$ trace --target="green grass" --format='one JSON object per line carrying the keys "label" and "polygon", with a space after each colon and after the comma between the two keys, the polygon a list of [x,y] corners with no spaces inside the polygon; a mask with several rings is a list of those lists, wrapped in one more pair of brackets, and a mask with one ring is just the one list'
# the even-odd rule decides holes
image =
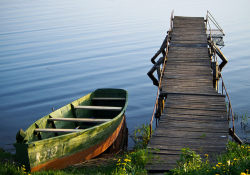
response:
{"label": "green grass", "polygon": [[227,146],[227,150],[224,154],[217,156],[217,164],[213,164],[209,162],[209,155],[206,155],[206,160],[202,161],[201,160],[200,156],[195,153],[195,152],[188,149],[189,148],[183,149],[182,148],[182,153],[175,169],[172,169],[169,173],[165,173],[165,174],[172,175],[181,175],[185,174],[200,175],[208,175],[212,174],[214,175],[218,174],[223,175],[241,175],[248,174],[249,173],[250,165],[250,146],[248,145],[239,145],[233,142],[229,141]]}
{"label": "green grass", "polygon": [[0,174],[5,175],[20,175],[25,174],[25,169],[24,167],[19,165],[15,159],[15,155],[5,151],[1,148],[0,149]]}

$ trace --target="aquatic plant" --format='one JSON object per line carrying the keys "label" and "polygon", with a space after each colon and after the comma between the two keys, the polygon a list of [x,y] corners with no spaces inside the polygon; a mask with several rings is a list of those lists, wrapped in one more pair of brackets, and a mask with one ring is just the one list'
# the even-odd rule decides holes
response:
{"label": "aquatic plant", "polygon": [[240,116],[236,113],[234,114],[235,118],[238,122],[237,126],[238,125],[241,125],[241,132],[245,135],[246,139],[245,137],[244,142],[248,142],[249,144],[250,136],[250,126],[248,120],[249,122],[250,116],[248,115],[248,111],[244,113],[243,112],[241,116]]}

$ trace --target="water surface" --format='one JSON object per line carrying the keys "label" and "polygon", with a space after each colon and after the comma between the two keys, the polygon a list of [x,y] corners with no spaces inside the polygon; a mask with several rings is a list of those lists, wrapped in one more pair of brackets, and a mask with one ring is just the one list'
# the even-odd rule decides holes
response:
{"label": "water surface", "polygon": [[[46,114],[50,113],[52,108],[57,109],[99,88],[119,88],[126,89],[129,93],[129,104],[126,112],[128,129],[131,133],[134,128],[143,123],[149,123],[155,102],[157,89],[146,75],[152,66],[150,59],[158,50],[169,28],[170,16],[173,9],[176,16],[205,16],[208,9],[219,23],[226,35],[224,39],[226,46],[221,50],[229,61],[222,73],[235,112],[240,113],[245,112],[249,109],[250,69],[249,52],[250,32],[249,19],[250,13],[248,9],[249,1],[230,2],[226,1],[210,1],[205,3],[201,1],[174,1],[159,0],[153,1],[111,0],[103,1],[99,0],[93,1],[88,0],[84,1],[77,0],[73,1],[47,1],[14,0],[0,2],[0,98],[1,105],[0,110],[0,146],[6,149],[12,149],[17,131],[21,128],[25,130],[29,125]],[[237,133],[243,137],[239,125]]]}

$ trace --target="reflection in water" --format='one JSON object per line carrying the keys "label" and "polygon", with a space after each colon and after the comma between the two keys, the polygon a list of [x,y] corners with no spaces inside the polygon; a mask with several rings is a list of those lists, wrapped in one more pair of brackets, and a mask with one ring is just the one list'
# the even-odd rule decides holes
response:
{"label": "reflection in water", "polygon": [[[164,62],[164,59],[162,59],[166,57],[165,56],[160,58],[159,59],[150,70],[147,74],[152,81],[153,81],[153,85],[158,86],[159,86],[159,82],[161,77],[161,64],[165,63]],[[157,69],[158,80],[155,78],[153,74]]]}
{"label": "reflection in water", "polygon": [[[168,41],[169,37],[167,34],[160,48],[155,55],[151,58],[151,61],[154,65],[153,66],[147,74],[152,81],[153,81],[153,85],[157,86],[157,87],[159,86],[159,82],[161,77],[161,64],[164,64],[164,59],[166,56],[166,52],[165,50],[168,46]],[[155,78],[153,74],[157,69],[158,80]],[[157,62],[155,62],[155,60],[162,52],[162,57],[159,58]],[[167,33],[169,33],[168,31]]]}

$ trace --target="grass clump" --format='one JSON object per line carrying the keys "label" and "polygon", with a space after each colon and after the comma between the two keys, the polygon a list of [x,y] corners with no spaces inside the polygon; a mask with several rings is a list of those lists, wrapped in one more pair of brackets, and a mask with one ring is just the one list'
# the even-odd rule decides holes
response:
{"label": "grass clump", "polygon": [[227,151],[221,155],[217,156],[217,164],[210,163],[209,160],[209,155],[206,155],[206,160],[202,162],[200,156],[198,155],[193,151],[187,148],[186,149],[182,149],[182,153],[180,159],[177,163],[177,166],[169,172],[164,174],[173,175],[191,174],[196,175],[211,175],[209,174],[218,175],[241,175],[250,174],[249,172],[250,166],[250,146],[248,145],[239,145],[233,142],[229,141],[227,147]]}
{"label": "grass clump", "polygon": [[20,166],[15,159],[15,155],[10,153],[11,152],[7,152],[1,148],[0,149],[0,174],[5,175],[22,175],[26,173],[25,170],[26,170],[24,166]]}
{"label": "grass clump", "polygon": [[114,173],[114,175],[119,175],[119,174],[123,175],[132,174],[147,174],[147,172],[144,168],[149,158],[148,155],[148,151],[145,149],[141,149],[143,150],[138,150],[134,152],[129,152],[131,153],[126,154],[126,156],[121,159],[118,159],[117,164],[116,163],[117,167],[116,170]]}
{"label": "grass clump", "polygon": [[[138,126],[134,131],[134,132],[131,136],[132,139],[135,143],[134,149],[144,149],[146,148],[148,143],[150,139],[150,125],[148,124],[142,124],[142,126]],[[153,134],[153,129],[152,132]]]}
{"label": "grass clump", "polygon": [[3,175],[21,175],[26,174],[25,169],[26,171],[25,167],[21,166],[20,166],[14,162],[4,162],[6,163],[1,162],[0,167],[0,173]]}

